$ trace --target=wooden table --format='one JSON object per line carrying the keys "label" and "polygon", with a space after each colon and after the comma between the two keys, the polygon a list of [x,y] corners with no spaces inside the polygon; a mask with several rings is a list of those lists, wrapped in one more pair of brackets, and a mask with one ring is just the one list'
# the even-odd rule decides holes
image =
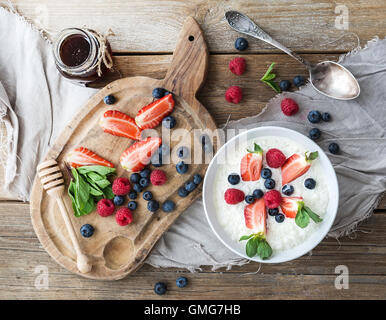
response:
{"label": "wooden table", "polygon": [[[277,72],[280,79],[289,79],[298,74],[305,74],[303,68],[290,58],[262,42],[250,40],[250,48],[242,54],[235,51],[233,44],[238,35],[228,28],[222,19],[226,9],[232,8],[246,13],[279,40],[312,61],[324,59],[334,59],[357,45],[356,32],[362,45],[377,35],[384,38],[386,27],[386,4],[384,0],[339,1],[349,10],[349,30],[338,30],[334,26],[337,15],[335,1],[292,0],[258,1],[254,0],[242,1],[195,1],[125,1],[121,0],[105,1],[99,0],[79,1],[19,0],[14,2],[22,14],[54,33],[66,27],[86,25],[102,32],[111,27],[115,34],[110,40],[114,53],[115,64],[123,76],[144,75],[162,79],[170,62],[177,35],[186,16],[192,15],[201,23],[211,52],[208,79],[198,98],[213,115],[219,125],[224,123],[230,114],[232,120],[258,113],[275,92],[257,81],[272,61],[277,63]],[[34,233],[29,217],[29,205],[15,200],[2,191],[0,206],[0,299],[127,299],[160,298],[153,293],[154,283],[162,280],[169,284],[170,289],[162,299],[320,299],[341,298],[364,299],[386,297],[386,198],[382,201],[372,217],[360,226],[356,233],[339,241],[331,239],[324,240],[312,253],[294,261],[278,265],[262,265],[251,263],[228,271],[224,270],[213,271],[205,267],[202,272],[192,274],[184,270],[168,269],[156,269],[146,265],[133,275],[117,282],[102,282],[87,280],[73,275],[55,263],[42,248]],[[231,58],[242,55],[247,59],[248,70],[244,76],[238,77],[229,72],[227,66]],[[224,92],[229,85],[240,85],[244,91],[244,101],[238,105],[228,104],[224,98]],[[349,270],[349,290],[337,290],[334,285],[336,277],[335,268],[339,265],[346,265]],[[37,266],[47,266],[49,274],[48,289],[35,287]],[[189,278],[190,283],[187,288],[178,290],[174,284],[176,277],[183,274]],[[117,73],[109,77],[108,82],[119,77]]]}

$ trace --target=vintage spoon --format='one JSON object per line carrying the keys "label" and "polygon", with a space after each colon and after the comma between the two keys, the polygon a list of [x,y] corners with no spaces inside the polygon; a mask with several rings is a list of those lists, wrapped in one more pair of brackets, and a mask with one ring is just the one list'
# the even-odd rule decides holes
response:
{"label": "vintage spoon", "polygon": [[304,59],[300,56],[273,39],[250,19],[245,15],[236,11],[229,11],[225,13],[225,17],[230,26],[237,31],[264,41],[283,51],[304,65],[309,71],[310,82],[317,91],[331,98],[342,100],[349,100],[354,99],[360,95],[360,88],[358,83],[354,76],[344,67],[336,62],[328,61],[324,61],[317,64],[312,64]]}

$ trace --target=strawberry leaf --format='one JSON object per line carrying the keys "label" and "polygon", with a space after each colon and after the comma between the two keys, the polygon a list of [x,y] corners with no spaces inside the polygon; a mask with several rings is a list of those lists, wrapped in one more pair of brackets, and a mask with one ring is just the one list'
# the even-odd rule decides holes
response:
{"label": "strawberry leaf", "polygon": [[318,151],[314,151],[316,152],[312,152],[308,155],[306,152],[306,161],[312,161],[318,158]]}
{"label": "strawberry leaf", "polygon": [[248,257],[253,257],[255,256],[257,252],[257,248],[258,240],[255,238],[250,238],[247,243],[246,246],[246,253]]}
{"label": "strawberry leaf", "polygon": [[262,153],[263,151],[262,149],[258,144],[254,143],[254,150],[250,150],[248,149],[246,150],[250,153]]}

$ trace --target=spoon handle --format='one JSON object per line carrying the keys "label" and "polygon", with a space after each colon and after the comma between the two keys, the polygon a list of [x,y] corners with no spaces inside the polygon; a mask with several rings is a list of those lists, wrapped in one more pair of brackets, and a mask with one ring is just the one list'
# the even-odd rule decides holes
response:
{"label": "spoon handle", "polygon": [[225,15],[227,21],[232,28],[237,31],[253,37],[266,42],[279,49],[286,53],[304,65],[309,69],[311,68],[311,64],[300,56],[274,39],[245,15],[239,12],[235,11],[228,11]]}

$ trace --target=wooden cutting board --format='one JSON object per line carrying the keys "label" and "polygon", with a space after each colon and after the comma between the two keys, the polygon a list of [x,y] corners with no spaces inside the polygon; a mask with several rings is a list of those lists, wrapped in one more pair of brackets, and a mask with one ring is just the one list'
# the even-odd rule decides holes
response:
{"label": "wooden cutting board", "polygon": [[[69,182],[65,171],[64,158],[68,151],[80,146],[86,147],[115,164],[118,176],[130,176],[119,164],[119,157],[126,148],[134,142],[129,139],[113,136],[103,132],[98,123],[100,117],[107,109],[116,109],[135,117],[138,110],[152,101],[152,90],[156,87],[162,87],[173,92],[176,104],[173,114],[177,121],[177,126],[171,131],[172,137],[166,144],[170,144],[172,161],[178,146],[183,145],[192,146],[191,154],[192,158],[203,152],[198,134],[194,129],[215,130],[217,126],[208,112],[196,98],[196,93],[204,81],[208,65],[208,51],[201,29],[195,20],[189,17],[185,22],[176,47],[170,68],[162,81],[145,77],[131,77],[112,82],[92,97],[79,113],[66,127],[48,153],[45,159],[57,159],[66,180],[66,188]],[[166,213],[160,210],[153,214],[148,211],[140,193],[137,199],[138,207],[133,213],[134,219],[132,224],[122,227],[117,224],[114,216],[102,218],[96,212],[77,218],[71,214],[71,220],[83,250],[93,260],[93,267],[90,273],[82,274],[77,270],[75,253],[55,200],[47,195],[38,179],[34,181],[31,197],[31,216],[34,229],[45,250],[61,265],[70,271],[88,278],[106,280],[114,280],[122,278],[140,267],[157,241],[176,219],[201,193],[201,186],[184,198],[178,197],[177,190],[196,173],[204,176],[207,166],[208,158],[205,163],[190,164],[188,173],[181,175],[176,172],[174,161],[161,167],[167,174],[168,180],[165,185],[147,188],[161,204],[169,198],[176,203],[176,209],[171,213]],[[83,238],[78,231],[84,223],[89,223],[95,227],[95,234],[89,238]],[[118,101],[112,106],[105,105],[102,98],[112,93]],[[72,213],[71,201],[66,193],[64,199],[67,209]],[[187,129],[189,133],[179,136],[180,128]],[[161,133],[161,125],[156,128]],[[213,144],[215,153],[217,143]]]}

